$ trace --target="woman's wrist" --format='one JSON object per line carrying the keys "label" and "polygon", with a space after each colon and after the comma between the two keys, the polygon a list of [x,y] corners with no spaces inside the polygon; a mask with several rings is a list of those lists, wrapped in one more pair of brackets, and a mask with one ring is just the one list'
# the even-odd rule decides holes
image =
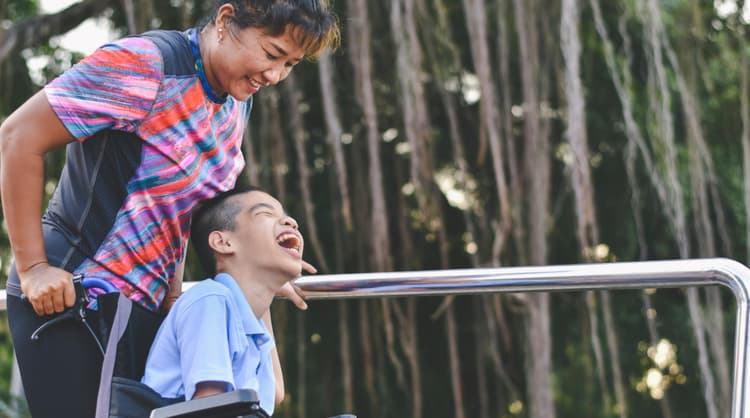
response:
{"label": "woman's wrist", "polygon": [[34,268],[40,265],[49,265],[48,261],[46,260],[40,260],[30,264],[24,268],[18,268],[18,272],[24,273],[28,272]]}

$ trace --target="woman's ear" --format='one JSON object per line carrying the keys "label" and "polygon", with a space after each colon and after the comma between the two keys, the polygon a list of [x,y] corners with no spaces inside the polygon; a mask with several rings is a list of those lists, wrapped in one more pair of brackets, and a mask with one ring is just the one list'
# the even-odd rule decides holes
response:
{"label": "woman's ear", "polygon": [[215,22],[216,27],[220,29],[225,28],[229,18],[235,15],[235,10],[234,6],[230,3],[224,3],[219,9],[216,14],[216,18],[214,24]]}
{"label": "woman's ear", "polygon": [[212,231],[208,237],[208,243],[210,248],[217,253],[222,254],[230,254],[234,253],[234,249],[231,242],[229,234],[224,231]]}

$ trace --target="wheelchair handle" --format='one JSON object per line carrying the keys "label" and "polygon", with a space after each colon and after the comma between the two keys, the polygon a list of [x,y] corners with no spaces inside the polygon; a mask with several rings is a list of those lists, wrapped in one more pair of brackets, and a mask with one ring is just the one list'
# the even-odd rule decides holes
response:
{"label": "wheelchair handle", "polygon": [[73,281],[76,297],[74,305],[60,314],[45,322],[32,333],[30,338],[33,342],[39,340],[41,333],[57,323],[70,319],[77,321],[82,323],[94,339],[100,352],[104,355],[104,349],[101,342],[87,321],[87,316],[86,309],[90,301],[88,293],[88,289],[100,289],[107,293],[117,292],[118,290],[112,283],[104,279],[96,277],[84,278],[83,274],[77,274],[73,276]]}
{"label": "wheelchair handle", "polygon": [[105,293],[113,293],[119,291],[117,287],[109,281],[105,279],[97,277],[84,277],[82,280],[82,286],[87,290],[94,288],[102,289]]}

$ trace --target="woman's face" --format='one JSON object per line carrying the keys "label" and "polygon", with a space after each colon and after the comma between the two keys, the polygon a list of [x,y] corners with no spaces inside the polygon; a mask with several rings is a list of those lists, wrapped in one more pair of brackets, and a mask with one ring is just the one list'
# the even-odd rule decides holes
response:
{"label": "woman's face", "polygon": [[277,84],[288,76],[294,65],[304,58],[304,49],[295,42],[289,26],[284,33],[278,36],[271,36],[264,33],[262,29],[250,28],[229,30],[226,26],[221,25],[218,37],[219,41],[211,60],[212,71],[216,82],[221,89],[238,100],[244,101],[263,87]]}

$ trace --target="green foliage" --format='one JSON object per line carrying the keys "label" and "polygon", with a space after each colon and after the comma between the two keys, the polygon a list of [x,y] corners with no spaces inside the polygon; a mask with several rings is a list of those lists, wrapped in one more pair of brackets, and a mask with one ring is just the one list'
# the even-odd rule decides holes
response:
{"label": "green foliage", "polygon": [[1,10],[0,19],[6,19],[11,21],[15,21],[21,19],[38,14],[39,4],[38,0],[3,0],[2,4],[0,4],[0,12]]}

